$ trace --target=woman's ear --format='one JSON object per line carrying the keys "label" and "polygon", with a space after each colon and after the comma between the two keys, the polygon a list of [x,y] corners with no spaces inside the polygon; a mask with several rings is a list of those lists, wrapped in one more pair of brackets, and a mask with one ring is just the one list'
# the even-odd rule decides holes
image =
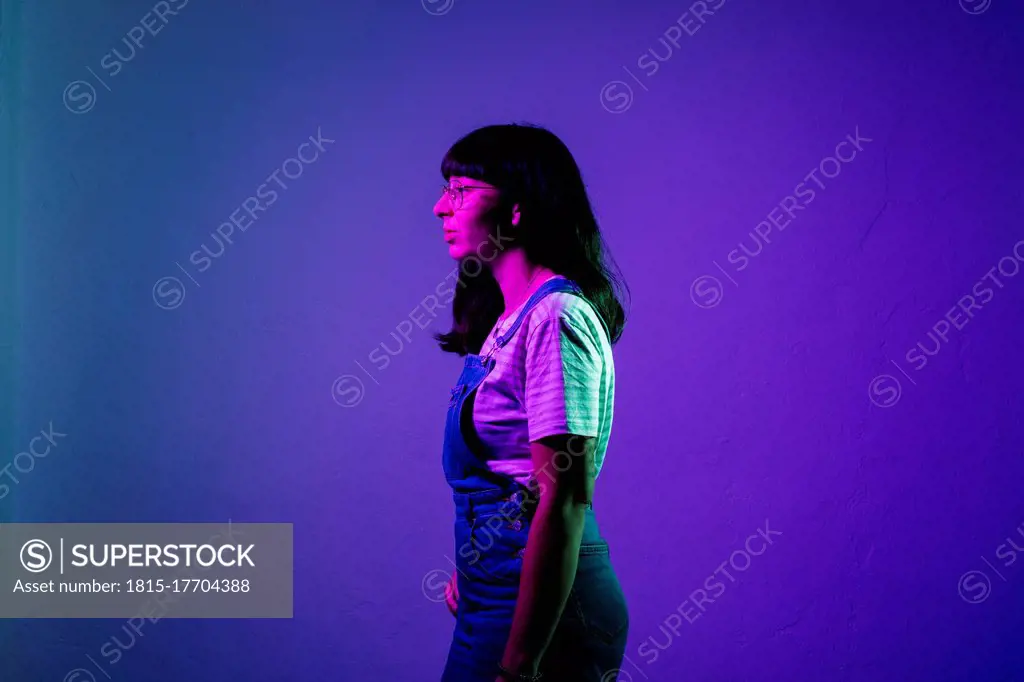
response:
{"label": "woman's ear", "polygon": [[520,205],[517,203],[512,206],[511,213],[510,223],[513,227],[517,227],[521,221]]}

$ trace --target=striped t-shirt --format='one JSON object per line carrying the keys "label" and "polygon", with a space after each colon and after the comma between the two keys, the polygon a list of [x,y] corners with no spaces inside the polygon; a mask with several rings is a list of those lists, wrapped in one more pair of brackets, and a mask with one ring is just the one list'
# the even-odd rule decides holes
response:
{"label": "striped t-shirt", "polygon": [[[572,293],[554,292],[545,295],[526,316],[509,342],[494,354],[495,366],[478,388],[473,404],[473,421],[478,436],[485,449],[489,468],[496,473],[512,477],[526,485],[533,470],[529,442],[554,434],[573,434],[596,437],[596,469],[599,474],[603,465],[612,426],[615,376],[612,349],[601,319],[594,308],[584,299]],[[525,307],[526,300],[504,320],[502,332],[506,331]],[[493,328],[480,349],[485,356],[497,338]]]}

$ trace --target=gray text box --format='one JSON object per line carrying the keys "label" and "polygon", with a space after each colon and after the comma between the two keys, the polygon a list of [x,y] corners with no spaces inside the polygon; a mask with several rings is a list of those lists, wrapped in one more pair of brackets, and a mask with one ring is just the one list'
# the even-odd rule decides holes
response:
{"label": "gray text box", "polygon": [[163,618],[293,618],[293,524],[275,523],[208,524],[200,523],[84,523],[30,524],[0,524],[0,618],[128,618],[141,616]]}

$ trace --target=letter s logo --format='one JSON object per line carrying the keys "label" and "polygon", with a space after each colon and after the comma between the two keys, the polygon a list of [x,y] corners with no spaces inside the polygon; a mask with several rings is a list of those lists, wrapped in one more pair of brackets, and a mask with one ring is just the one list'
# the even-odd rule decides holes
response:
{"label": "letter s logo", "polygon": [[46,570],[50,565],[52,561],[52,551],[47,543],[38,539],[33,539],[25,543],[22,548],[20,554],[21,563],[26,570],[33,573],[39,573]]}

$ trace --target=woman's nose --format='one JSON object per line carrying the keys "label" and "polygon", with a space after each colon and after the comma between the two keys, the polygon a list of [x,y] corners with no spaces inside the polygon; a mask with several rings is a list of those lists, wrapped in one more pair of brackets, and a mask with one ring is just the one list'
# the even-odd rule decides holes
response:
{"label": "woman's nose", "polygon": [[435,216],[440,217],[451,213],[451,207],[447,197],[442,195],[435,204],[433,210]]}

